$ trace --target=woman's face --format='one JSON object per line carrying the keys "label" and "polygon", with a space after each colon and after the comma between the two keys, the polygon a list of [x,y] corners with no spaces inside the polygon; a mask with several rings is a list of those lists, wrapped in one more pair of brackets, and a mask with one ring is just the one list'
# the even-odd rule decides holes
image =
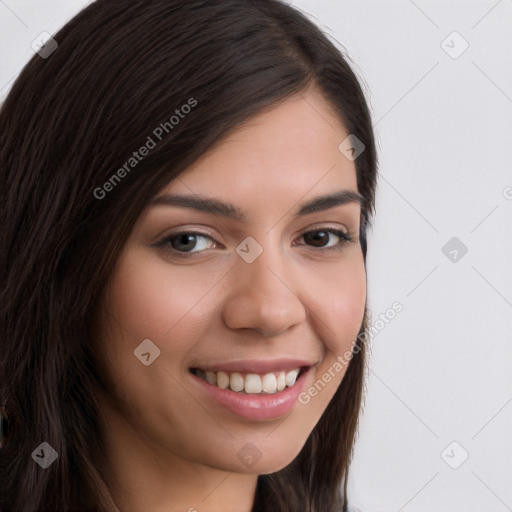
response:
{"label": "woman's face", "polygon": [[[135,443],[138,438],[162,465],[185,468],[188,463],[239,473],[263,474],[278,471],[295,459],[343,379],[347,367],[345,353],[351,350],[360,328],[364,312],[366,285],[363,256],[359,241],[360,205],[355,199],[345,203],[325,202],[300,212],[311,201],[343,191],[357,192],[355,164],[337,148],[349,135],[324,99],[312,90],[255,117],[194,164],[162,190],[140,218],[120,260],[101,309],[97,348],[111,391],[101,407],[105,430],[113,443]],[[210,383],[191,371],[201,369]],[[302,369],[294,385],[294,369]],[[202,209],[192,206],[201,199]],[[189,199],[170,199],[179,195]],[[245,213],[235,217],[234,210]]]}

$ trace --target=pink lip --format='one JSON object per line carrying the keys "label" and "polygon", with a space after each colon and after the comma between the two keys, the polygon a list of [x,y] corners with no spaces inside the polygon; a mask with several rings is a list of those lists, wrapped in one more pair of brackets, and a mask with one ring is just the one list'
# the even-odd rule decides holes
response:
{"label": "pink lip", "polygon": [[209,402],[211,397],[218,403],[233,413],[244,418],[252,420],[265,420],[278,418],[287,414],[293,407],[306,384],[306,377],[309,373],[309,367],[299,377],[293,386],[282,391],[271,394],[265,394],[257,395],[235,392],[229,389],[222,389],[210,384],[201,378],[191,373],[190,374],[196,384]]}
{"label": "pink lip", "polygon": [[204,371],[208,370],[213,372],[222,371],[229,372],[252,373],[263,374],[276,371],[289,371],[297,368],[310,367],[317,363],[301,359],[296,359],[287,358],[263,360],[260,359],[250,360],[237,360],[219,363],[208,363],[203,366],[199,364],[192,368],[200,369]]}

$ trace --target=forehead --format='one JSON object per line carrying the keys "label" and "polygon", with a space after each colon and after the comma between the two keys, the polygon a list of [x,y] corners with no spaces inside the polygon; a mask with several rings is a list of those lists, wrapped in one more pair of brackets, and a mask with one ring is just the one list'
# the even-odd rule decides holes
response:
{"label": "forehead", "polygon": [[327,101],[314,90],[287,99],[278,105],[250,119],[204,155],[164,189],[163,193],[212,194],[219,197],[231,196],[247,203],[265,203],[265,198],[275,197],[302,196],[310,191],[312,195],[329,192],[341,188],[357,191],[356,164],[339,151],[338,146],[349,135],[341,120]]}

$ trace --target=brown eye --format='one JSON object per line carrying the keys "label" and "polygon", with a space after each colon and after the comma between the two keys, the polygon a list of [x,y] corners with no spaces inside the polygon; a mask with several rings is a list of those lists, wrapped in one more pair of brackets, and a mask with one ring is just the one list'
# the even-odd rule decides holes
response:
{"label": "brown eye", "polygon": [[180,251],[188,251],[193,249],[197,243],[196,239],[197,235],[191,234],[178,234],[169,239],[169,245],[171,245],[173,249]]}
{"label": "brown eye", "polygon": [[[327,250],[336,249],[340,250],[342,246],[352,241],[352,238],[346,233],[341,230],[329,228],[331,229],[318,229],[307,231],[302,235],[306,244],[310,245],[315,248]],[[331,246],[327,246],[332,235],[333,235],[341,240]]]}
{"label": "brown eye", "polygon": [[[212,246],[208,247],[208,241],[212,242],[214,248],[216,243],[212,236],[203,233],[191,231],[184,231],[167,235],[159,241],[154,244],[154,247],[161,248],[168,250],[176,256],[181,257],[192,257],[200,254]],[[342,250],[343,246],[354,240],[344,231],[332,228],[322,228],[306,231],[302,236],[306,245],[311,247],[316,250],[321,251]],[[334,244],[328,245],[331,240],[334,240]]]}
{"label": "brown eye", "polygon": [[329,242],[329,233],[326,231],[315,231],[304,234],[304,239],[307,243],[316,247],[322,247]]}
{"label": "brown eye", "polygon": [[167,235],[155,244],[153,245],[156,247],[167,248],[179,255],[187,256],[189,254],[195,254],[203,251],[203,250],[208,248],[208,243],[201,240],[209,241],[213,241],[212,237],[203,233],[186,231],[188,232],[180,232]]}

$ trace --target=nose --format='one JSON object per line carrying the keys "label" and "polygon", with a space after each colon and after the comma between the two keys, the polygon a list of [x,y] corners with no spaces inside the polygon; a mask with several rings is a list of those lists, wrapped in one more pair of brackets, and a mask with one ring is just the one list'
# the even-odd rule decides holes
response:
{"label": "nose", "polygon": [[224,304],[223,317],[225,324],[231,329],[251,329],[266,337],[275,336],[284,332],[288,329],[305,321],[306,311],[299,294],[299,288],[295,279],[289,277],[291,272],[286,270],[282,256],[277,254],[279,249],[272,250],[266,248],[259,257],[250,264],[241,259],[236,261],[236,267],[231,274],[232,290]]}

